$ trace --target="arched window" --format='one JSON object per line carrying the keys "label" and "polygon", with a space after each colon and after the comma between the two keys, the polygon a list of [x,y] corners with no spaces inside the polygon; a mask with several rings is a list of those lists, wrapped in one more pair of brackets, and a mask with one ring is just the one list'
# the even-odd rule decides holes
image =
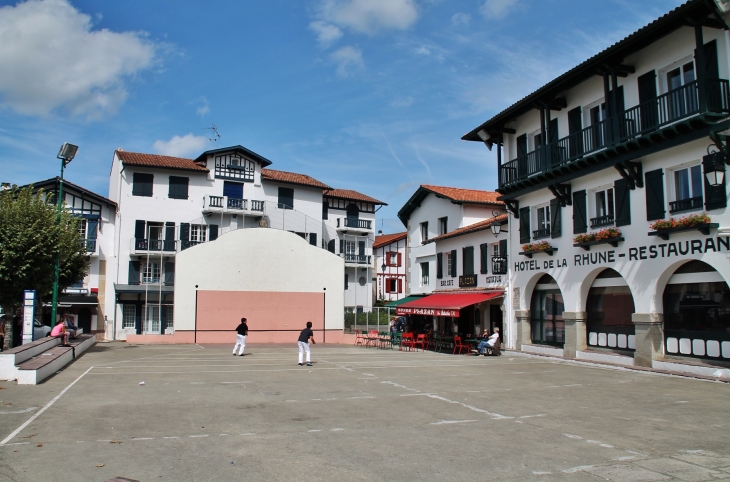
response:
{"label": "arched window", "polygon": [[551,276],[546,274],[541,277],[536,286],[532,296],[531,305],[531,337],[533,343],[563,346],[565,338],[565,324],[562,316],[564,309],[564,304],[561,291],[557,287],[557,283]]}
{"label": "arched window", "polygon": [[596,278],[588,293],[586,308],[587,313],[586,326],[589,346],[594,346],[625,349],[635,349],[634,325],[631,316],[635,311],[634,302],[630,289],[621,275],[611,268],[606,268]]}

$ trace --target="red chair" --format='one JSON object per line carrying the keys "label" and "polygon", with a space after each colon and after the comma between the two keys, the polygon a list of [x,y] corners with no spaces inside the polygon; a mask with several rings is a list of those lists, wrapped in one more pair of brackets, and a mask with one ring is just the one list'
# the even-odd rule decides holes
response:
{"label": "red chair", "polygon": [[414,338],[413,337],[413,333],[403,333],[402,338],[401,344],[401,348],[406,347],[410,350],[411,348],[416,349],[415,344]]}
{"label": "red chair", "polygon": [[462,343],[462,340],[460,336],[454,336],[454,350],[452,354],[455,354],[458,348],[459,354],[461,354],[462,349],[466,350],[467,355],[468,354],[470,350],[470,346],[471,345]]}
{"label": "red chair", "polygon": [[378,339],[379,341],[378,331],[376,330],[370,330],[368,333],[367,337],[365,338],[366,342],[366,346],[376,346],[377,348]]}
{"label": "red chair", "polygon": [[354,345],[356,346],[359,344],[360,346],[364,346],[363,345],[364,338],[360,330],[355,330],[356,337]]}
{"label": "red chair", "polygon": [[416,341],[412,344],[414,345],[414,349],[419,345],[420,345],[423,351],[427,350],[429,345],[428,335],[426,334],[419,334],[418,333]]}

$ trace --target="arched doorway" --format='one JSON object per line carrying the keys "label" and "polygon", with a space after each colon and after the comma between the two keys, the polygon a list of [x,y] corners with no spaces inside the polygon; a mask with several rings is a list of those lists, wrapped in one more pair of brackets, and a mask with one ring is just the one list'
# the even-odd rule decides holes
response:
{"label": "arched doorway", "polygon": [[564,303],[562,294],[555,280],[549,275],[545,274],[538,281],[533,292],[531,302],[531,335],[532,343],[563,346],[565,339],[565,323],[562,316],[564,309]]}
{"label": "arched doorway", "polygon": [[78,310],[77,321],[79,328],[83,329],[83,333],[91,333],[91,312],[88,308],[84,307]]}
{"label": "arched doorway", "polygon": [[730,360],[730,289],[727,283],[717,271],[705,262],[695,260],[684,264],[677,269],[669,280],[663,294],[665,346],[667,354],[724,360]]}
{"label": "arched doorway", "polygon": [[635,330],[631,315],[635,312],[635,307],[632,294],[626,282],[620,274],[611,268],[606,268],[596,277],[588,293],[586,305],[587,317],[586,321],[587,337],[587,342],[589,346],[631,350],[635,349]]}

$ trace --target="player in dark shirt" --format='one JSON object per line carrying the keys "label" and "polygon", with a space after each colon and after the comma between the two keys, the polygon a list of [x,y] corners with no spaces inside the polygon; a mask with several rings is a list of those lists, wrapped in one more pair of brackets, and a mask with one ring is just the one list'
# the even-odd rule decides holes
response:
{"label": "player in dark shirt", "polygon": [[298,339],[299,355],[299,366],[303,366],[303,356],[306,351],[306,362],[307,366],[312,366],[310,355],[309,341],[310,339],[312,344],[316,344],[313,337],[312,322],[307,322],[306,328],[302,330],[300,334]]}
{"label": "player in dark shirt", "polygon": [[241,322],[236,329],[237,333],[237,338],[236,343],[233,350],[234,357],[240,346],[239,356],[243,356],[243,353],[245,348],[246,340],[248,329],[246,322],[246,318],[241,318]]}

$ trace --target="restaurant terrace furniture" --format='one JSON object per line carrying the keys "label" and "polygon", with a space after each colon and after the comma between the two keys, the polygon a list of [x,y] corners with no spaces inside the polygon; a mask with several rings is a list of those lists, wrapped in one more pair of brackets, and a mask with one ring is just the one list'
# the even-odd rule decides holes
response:
{"label": "restaurant terrace furniture", "polygon": [[415,342],[414,340],[413,333],[403,333],[402,335],[401,348],[406,347],[409,351],[412,347],[415,351]]}
{"label": "restaurant terrace furniture", "polygon": [[443,336],[439,334],[435,334],[433,335],[434,343],[434,351],[439,351],[440,353],[445,344],[443,338]]}
{"label": "restaurant terrace furniture", "polygon": [[363,346],[364,337],[363,336],[360,330],[355,330],[356,337],[354,345],[356,346],[357,345]]}
{"label": "restaurant terrace furniture", "polygon": [[388,332],[379,332],[379,334],[378,347],[382,349],[382,348],[386,348],[390,346],[390,333]]}
{"label": "restaurant terrace furniture", "polygon": [[420,346],[423,351],[427,350],[429,345],[428,336],[427,334],[418,334],[415,342],[414,343],[414,348],[416,348],[419,344]]}
{"label": "restaurant terrace furniture", "polygon": [[373,346],[377,347],[378,337],[378,331],[376,330],[370,330],[365,338],[366,343],[365,346]]}
{"label": "restaurant terrace furniture", "polygon": [[469,353],[471,345],[462,343],[462,338],[459,336],[455,336],[454,339],[454,350],[452,354],[455,354],[458,349],[459,353],[460,355],[464,349],[466,353]]}
{"label": "restaurant terrace furniture", "polygon": [[397,332],[393,332],[390,337],[391,348],[391,350],[394,345],[398,345],[399,346],[399,350],[401,349],[402,335],[401,333]]}

